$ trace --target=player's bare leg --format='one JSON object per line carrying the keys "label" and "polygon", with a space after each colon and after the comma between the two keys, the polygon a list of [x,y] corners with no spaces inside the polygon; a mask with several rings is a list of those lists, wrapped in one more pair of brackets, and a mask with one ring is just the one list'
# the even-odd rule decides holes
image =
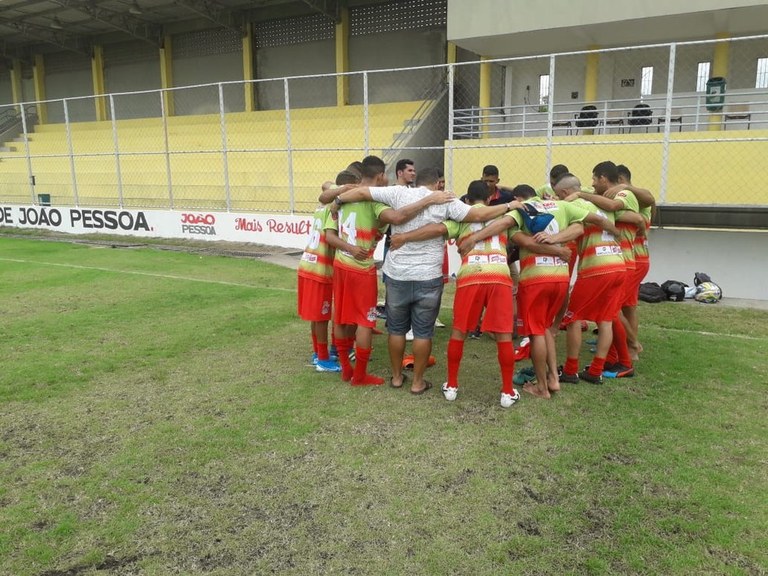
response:
{"label": "player's bare leg", "polygon": [[524,385],[523,390],[528,393],[538,397],[547,399],[551,397],[547,385],[547,373],[548,369],[547,356],[547,341],[544,335],[531,336],[531,358],[537,379],[536,384],[528,383]]}
{"label": "player's bare leg", "polygon": [[403,366],[402,366],[406,344],[406,340],[404,335],[394,335],[390,334],[388,338],[388,348],[392,372],[391,387],[400,388],[404,384]]}

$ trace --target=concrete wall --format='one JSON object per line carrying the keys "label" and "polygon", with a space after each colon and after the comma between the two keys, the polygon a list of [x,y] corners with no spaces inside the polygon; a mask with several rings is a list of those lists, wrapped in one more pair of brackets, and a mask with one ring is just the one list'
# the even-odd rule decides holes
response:
{"label": "concrete wall", "polygon": [[[285,46],[261,48],[255,51],[256,65],[256,74],[258,78],[278,78],[289,76],[335,73],[335,44],[333,40],[323,40]],[[336,104],[336,78],[323,78],[310,80],[301,79],[289,81],[290,103],[292,108],[331,106]],[[284,86],[281,82],[257,82],[257,96],[258,106],[260,110],[280,109],[284,108]]]}
{"label": "concrete wall", "polygon": [[[349,42],[349,63],[351,71],[376,70],[414,66],[425,66],[445,63],[445,30],[416,30],[410,31],[384,33],[367,36],[353,36]],[[432,69],[373,74],[369,75],[369,103],[412,101],[422,99],[425,93],[439,81],[444,71]],[[356,80],[350,84],[350,103],[360,105],[363,101],[362,81]]]}
{"label": "concrete wall", "polygon": [[[106,93],[115,93],[148,90],[156,90],[161,88],[159,53],[156,48],[139,43],[125,43],[120,45],[104,46],[105,64],[104,68],[105,87]],[[137,95],[115,97],[116,117],[120,119],[151,117],[157,117],[161,115],[160,94],[137,94]]]}
{"label": "concrete wall", "polygon": [[[633,182],[654,192],[659,202],[708,205],[768,205],[768,190],[754,184],[759,181],[765,146],[764,141],[722,141],[716,132],[671,133],[667,184],[662,198],[662,133],[609,134],[594,136],[561,136],[553,141],[552,164],[564,164],[584,182],[590,182],[593,165],[608,159],[628,165],[633,174]],[[537,187],[544,183],[547,167],[547,147],[545,138],[519,138],[455,140],[453,154],[453,186],[459,190],[476,177],[480,166],[491,163],[496,164],[504,175],[504,184],[512,186],[519,183],[527,183]],[[727,131],[728,136],[741,138],[765,136],[768,132],[754,130]],[[722,159],[738,159],[738,163],[731,163]],[[494,147],[483,148],[484,143]]]}
{"label": "concrete wall", "polygon": [[[174,86],[188,86],[215,82],[238,81],[243,81],[242,55],[238,53],[227,53],[185,58],[174,58],[173,63]],[[179,90],[174,93],[175,110],[177,115],[188,115],[218,113],[219,109],[218,87],[213,86],[189,90]],[[242,85],[229,85],[224,87],[224,99],[225,111],[230,112],[244,111],[244,91]]]}
{"label": "concrete wall", "polygon": [[663,229],[652,229],[650,235],[651,267],[646,279],[660,284],[667,280],[679,280],[693,286],[694,272],[705,272],[722,288],[725,297],[757,300],[768,300],[768,266],[757,264],[766,260],[763,248],[768,244],[768,232],[735,232]]}
{"label": "concrete wall", "polygon": [[[48,64],[48,56],[46,56],[46,68],[45,81],[46,99],[51,100],[93,95],[93,82],[90,64],[90,58],[84,56],[55,54],[51,56],[55,63],[66,58],[70,59],[68,63]],[[95,105],[92,98],[67,100],[70,122],[92,121],[96,119]],[[53,123],[63,123],[65,119],[63,104],[60,102],[48,103],[48,122]]]}
{"label": "concrete wall", "polygon": [[571,0],[528,0],[515,3],[511,10],[509,0],[448,0],[448,40],[455,40],[464,38],[513,34],[518,32],[541,31],[573,26],[588,25],[598,23],[617,23],[628,20],[675,16],[698,12],[717,11],[767,5],[766,1],[746,0],[681,0],[653,1],[621,0],[591,0],[587,2],[575,2]]}

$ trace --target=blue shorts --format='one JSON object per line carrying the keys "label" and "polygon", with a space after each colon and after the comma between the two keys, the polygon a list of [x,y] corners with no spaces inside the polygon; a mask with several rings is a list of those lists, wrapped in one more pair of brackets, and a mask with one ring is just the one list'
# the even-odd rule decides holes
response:
{"label": "blue shorts", "polygon": [[442,277],[424,281],[398,281],[388,276],[386,284],[386,311],[388,332],[393,335],[405,335],[409,329],[413,329],[414,338],[421,339],[431,339],[434,331],[434,325],[440,309],[444,283]]}

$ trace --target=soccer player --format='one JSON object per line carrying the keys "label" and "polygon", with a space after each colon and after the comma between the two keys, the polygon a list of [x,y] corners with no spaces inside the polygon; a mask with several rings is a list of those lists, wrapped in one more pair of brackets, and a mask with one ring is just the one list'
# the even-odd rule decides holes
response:
{"label": "soccer player", "polygon": [[541,199],[547,200],[556,199],[556,195],[554,192],[554,187],[559,180],[562,177],[570,172],[567,166],[559,164],[552,167],[549,174],[549,183],[535,190],[535,194]]}
{"label": "soccer player", "polygon": [[[442,385],[442,393],[447,401],[456,400],[458,389],[458,374],[463,354],[463,348],[467,333],[475,327],[479,321],[483,307],[488,308],[482,324],[483,331],[495,333],[497,346],[497,354],[502,376],[500,405],[506,409],[519,400],[519,393],[513,388],[512,379],[514,371],[514,352],[512,337],[514,310],[512,292],[512,281],[507,264],[507,233],[505,231],[480,243],[462,258],[462,264],[457,276],[457,289],[454,301],[453,328],[447,350],[448,368],[448,381]],[[454,239],[463,237],[483,227],[482,223],[462,224],[450,220],[437,224],[429,224],[418,229],[393,236],[392,250],[396,250],[407,242],[425,240],[439,235]],[[491,192],[481,180],[470,182],[466,197],[470,205],[487,205]]]}
{"label": "soccer player", "polygon": [[[611,234],[606,234],[602,228],[592,224],[587,224],[577,244],[579,260],[577,278],[570,295],[568,309],[564,317],[564,323],[567,327],[567,344],[566,361],[559,378],[560,382],[577,383],[581,379],[596,383],[601,382],[603,370],[613,337],[612,324],[619,314],[625,279],[625,265],[620,246]],[[578,362],[581,343],[581,323],[584,319],[597,323],[599,329],[596,354],[586,372],[580,376]],[[555,194],[562,200],[581,191],[581,183],[577,177],[569,174],[560,179],[554,187]],[[592,203],[576,198],[573,203],[612,222],[615,213],[602,211]],[[557,242],[556,236],[541,239],[546,242]]]}
{"label": "soccer player", "polygon": [[[421,394],[430,388],[431,384],[423,378],[431,351],[435,320],[439,311],[443,289],[442,267],[444,248],[444,240],[439,233],[427,240],[408,243],[400,249],[389,254],[382,269],[387,275],[386,307],[389,351],[392,370],[392,387],[401,388],[404,382],[402,367],[406,333],[411,326],[414,332],[413,349],[414,362],[412,383],[410,389],[412,394]],[[439,181],[439,171],[435,168],[424,168],[417,173],[417,188],[413,189],[400,186],[380,187],[360,187],[341,194],[338,199],[343,202],[373,199],[401,209],[435,192]],[[501,215],[510,209],[509,205],[491,206],[469,206],[455,199],[451,202],[437,206],[431,206],[411,221],[393,227],[393,234],[411,231],[426,224],[439,223],[449,219],[457,221],[474,222],[486,221]]]}
{"label": "soccer player", "polygon": [[[616,212],[616,226],[619,231],[618,238],[626,268],[625,279],[621,299],[622,304],[632,297],[630,292],[634,291],[636,299],[637,286],[634,281],[636,273],[634,251],[635,238],[638,231],[638,222],[629,220],[638,214],[639,208],[637,199],[633,193],[625,189],[617,191],[614,198],[607,198],[606,191],[619,185],[617,165],[610,161],[605,161],[598,164],[593,168],[592,183],[595,193],[574,192],[570,197],[578,197],[589,201],[605,211]],[[627,332],[622,319],[618,318],[612,322],[613,334],[613,344],[606,360],[606,372],[616,377],[630,377],[634,375],[634,369],[627,343]]]}
{"label": "soccer player", "polygon": [[[385,380],[367,372],[371,351],[372,331],[376,321],[377,277],[373,257],[374,250],[387,225],[403,223],[412,218],[427,206],[450,199],[452,195],[442,192],[426,195],[408,206],[395,210],[386,205],[372,202],[356,202],[344,204],[339,199],[339,190],[325,190],[320,198],[321,202],[333,200],[338,211],[337,218],[332,224],[326,223],[329,244],[337,248],[334,263],[334,276],[333,293],[335,302],[334,317],[336,339],[343,381],[350,381],[354,386],[381,385]],[[386,185],[385,163],[377,156],[368,156],[363,161],[361,185]],[[353,368],[348,356],[354,343],[356,360]]]}
{"label": "soccer player", "polygon": [[557,359],[554,337],[549,329],[567,294],[569,284],[568,261],[571,252],[567,247],[553,244],[560,252],[553,256],[541,254],[542,246],[533,236],[537,231],[538,219],[544,217],[551,219],[545,230],[551,235],[558,234],[559,243],[569,242],[584,233],[582,222],[594,223],[610,231],[615,231],[614,227],[604,219],[590,213],[585,209],[567,202],[530,200],[524,203],[528,212],[535,211],[537,216],[524,215],[518,210],[510,212],[498,221],[475,233],[460,243],[460,251],[464,253],[475,242],[498,232],[500,228],[513,228],[510,232],[513,241],[521,246],[520,260],[521,268],[518,296],[519,313],[526,332],[531,337],[531,357],[536,375],[536,383],[528,383],[523,386],[524,391],[541,398],[550,398],[550,393],[560,390],[557,366]]}
{"label": "soccer player", "polygon": [[[617,165],[619,184],[636,196],[640,208],[639,213],[643,220],[638,230],[633,247],[635,258],[635,281],[637,289],[627,294],[627,298],[622,306],[622,313],[627,322],[627,329],[628,345],[631,358],[636,361],[642,351],[642,346],[639,341],[639,322],[637,314],[637,296],[640,285],[643,281],[650,267],[650,255],[648,245],[648,235],[655,206],[655,199],[649,191],[635,186],[631,183],[631,172],[626,165]],[[606,197],[613,197],[611,193],[618,193],[618,186],[606,192]]]}
{"label": "soccer player", "polygon": [[[316,209],[313,215],[311,234],[307,245],[301,257],[298,268],[298,314],[304,320],[309,322],[313,347],[313,357],[315,369],[320,372],[339,372],[341,368],[337,360],[331,359],[328,347],[328,324],[331,318],[332,298],[334,248],[328,244],[326,236],[326,222],[332,216],[326,205],[320,204]],[[352,172],[342,171],[336,177],[336,185],[353,184],[360,181]]]}

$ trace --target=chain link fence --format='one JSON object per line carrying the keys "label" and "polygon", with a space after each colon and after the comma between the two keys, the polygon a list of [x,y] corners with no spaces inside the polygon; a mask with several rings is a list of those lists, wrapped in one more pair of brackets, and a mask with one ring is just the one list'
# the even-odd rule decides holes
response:
{"label": "chain link fence", "polygon": [[[593,165],[608,159],[629,166],[636,184],[652,190],[663,206],[768,206],[768,195],[758,183],[768,132],[768,35],[748,38],[569,53],[487,61],[460,50],[455,64],[225,83],[0,106],[0,128],[6,146],[0,154],[0,201],[11,203],[51,203],[67,205],[305,213],[313,210],[320,186],[352,162],[372,153],[385,159],[394,182],[394,164],[401,158],[413,159],[417,167],[443,166],[449,187],[461,194],[487,163],[499,166],[502,186],[546,184],[550,167],[563,163],[588,186]],[[245,111],[250,100],[257,111]],[[92,117],[101,121],[72,121]]]}

